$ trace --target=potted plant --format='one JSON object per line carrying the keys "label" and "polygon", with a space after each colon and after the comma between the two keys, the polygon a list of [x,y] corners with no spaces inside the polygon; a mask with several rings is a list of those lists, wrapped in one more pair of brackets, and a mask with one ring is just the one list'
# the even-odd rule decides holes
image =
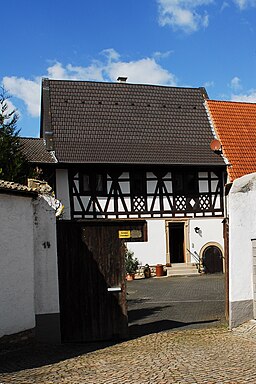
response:
{"label": "potted plant", "polygon": [[133,280],[135,276],[136,270],[138,269],[139,261],[135,256],[134,258],[134,252],[131,251],[127,249],[125,253],[125,265],[127,280]]}

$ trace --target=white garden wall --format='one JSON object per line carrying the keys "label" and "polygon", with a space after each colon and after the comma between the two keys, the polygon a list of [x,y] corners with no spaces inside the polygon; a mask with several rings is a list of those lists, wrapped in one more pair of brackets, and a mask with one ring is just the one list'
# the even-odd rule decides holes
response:
{"label": "white garden wall", "polygon": [[35,286],[35,305],[36,327],[36,335],[38,340],[50,342],[59,342],[61,337],[60,334],[60,320],[58,280],[57,257],[56,222],[56,218],[54,209],[48,205],[47,201],[41,195],[34,203],[34,217],[35,221],[34,230],[34,256]]}
{"label": "white garden wall", "polygon": [[0,337],[20,332],[35,327],[34,302],[34,249],[33,226],[33,213],[32,198],[0,193],[0,216],[1,220],[0,229]]}
{"label": "white garden wall", "polygon": [[256,173],[252,173],[235,180],[229,194],[229,292],[230,314],[230,326],[231,328],[249,319],[253,318],[253,268],[252,245],[252,240],[256,238]]}
{"label": "white garden wall", "polygon": [[56,232],[56,221],[55,212],[41,196],[34,203],[34,213],[35,223],[34,230],[35,278],[35,314],[42,314],[59,313],[59,308],[58,276],[57,265],[57,255]]}
{"label": "white garden wall", "polygon": [[63,219],[70,220],[71,216],[70,209],[69,188],[68,181],[68,170],[66,169],[57,169],[56,172],[56,195],[57,199],[59,199],[64,206]]}
{"label": "white garden wall", "polygon": [[56,219],[54,209],[49,206],[45,199],[34,192],[21,191],[13,189],[9,191],[0,193],[0,216],[1,220],[0,237],[0,337],[17,333],[35,328],[38,339],[42,341],[52,341],[56,342],[60,341],[59,312],[59,304],[56,237]]}

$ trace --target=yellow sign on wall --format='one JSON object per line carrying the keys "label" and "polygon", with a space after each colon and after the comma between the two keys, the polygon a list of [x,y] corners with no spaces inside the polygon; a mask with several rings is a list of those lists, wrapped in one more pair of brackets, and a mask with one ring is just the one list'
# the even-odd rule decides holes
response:
{"label": "yellow sign on wall", "polygon": [[118,232],[119,234],[119,238],[123,239],[127,238],[126,239],[131,237],[131,231],[129,230],[119,230]]}

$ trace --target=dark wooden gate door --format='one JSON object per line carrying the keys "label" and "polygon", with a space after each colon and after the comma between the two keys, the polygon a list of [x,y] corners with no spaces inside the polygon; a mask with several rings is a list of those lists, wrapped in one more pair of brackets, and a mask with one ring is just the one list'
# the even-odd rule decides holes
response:
{"label": "dark wooden gate door", "polygon": [[209,245],[203,252],[202,260],[203,262],[203,266],[206,273],[219,273],[219,272],[223,273],[223,258],[221,250],[216,246],[214,245]]}
{"label": "dark wooden gate door", "polygon": [[62,342],[80,342],[108,340],[127,337],[128,328],[126,298],[126,289],[124,263],[124,245],[118,237],[118,228],[115,222],[96,223],[59,221],[57,227],[58,265],[59,275],[60,309]]}

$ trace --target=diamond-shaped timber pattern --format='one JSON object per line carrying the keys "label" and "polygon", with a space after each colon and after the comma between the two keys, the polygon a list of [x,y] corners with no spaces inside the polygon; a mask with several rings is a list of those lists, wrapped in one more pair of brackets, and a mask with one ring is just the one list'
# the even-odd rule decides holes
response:
{"label": "diamond-shaped timber pattern", "polygon": [[137,212],[142,212],[146,210],[145,198],[142,196],[136,196],[134,197],[133,198],[133,202],[132,200],[133,206],[133,210]]}
{"label": "diamond-shaped timber pattern", "polygon": [[210,209],[211,207],[210,196],[208,195],[200,195],[199,198],[199,205],[201,210]]}
{"label": "diamond-shaped timber pattern", "polygon": [[175,199],[175,207],[177,211],[185,211],[186,209],[186,197],[184,196],[177,196]]}

